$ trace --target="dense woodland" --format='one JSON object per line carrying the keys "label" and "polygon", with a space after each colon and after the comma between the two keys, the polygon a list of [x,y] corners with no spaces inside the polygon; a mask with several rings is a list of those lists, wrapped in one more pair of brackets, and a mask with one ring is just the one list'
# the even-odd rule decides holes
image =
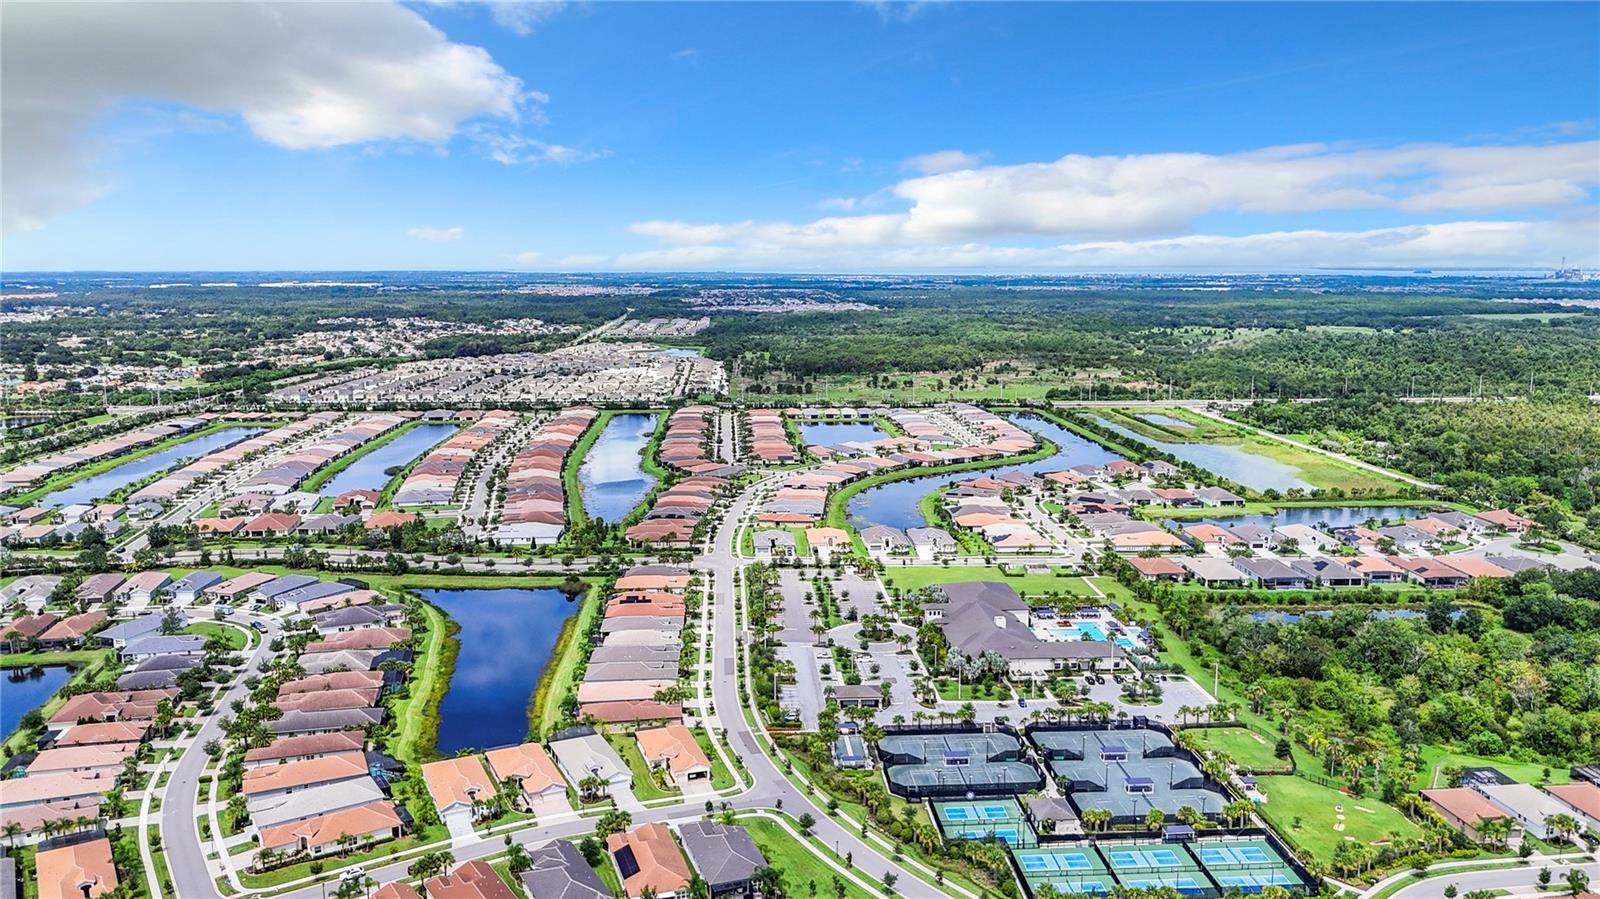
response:
{"label": "dense woodland", "polygon": [[1318,444],[1438,482],[1466,501],[1480,506],[1521,506],[1549,529],[1561,534],[1575,528],[1589,533],[1570,533],[1591,545],[1600,545],[1600,517],[1596,513],[1600,482],[1600,406],[1587,399],[1500,400],[1468,403],[1412,403],[1373,394],[1322,402],[1257,404],[1236,413],[1241,419],[1280,433],[1305,435]]}
{"label": "dense woodland", "polygon": [[[1407,789],[1418,773],[1415,752],[1426,743],[1483,756],[1502,756],[1559,767],[1600,757],[1600,572],[1591,569],[1574,572],[1525,571],[1503,583],[1481,580],[1454,596],[1436,595],[1421,619],[1375,617],[1365,608],[1338,608],[1327,616],[1306,616],[1293,623],[1257,619],[1234,606],[1214,611],[1165,589],[1155,593],[1169,622],[1201,649],[1207,663],[1219,660],[1246,689],[1257,712],[1271,714],[1295,740],[1322,756],[1332,740],[1341,742],[1347,761],[1329,772],[1370,789],[1377,769],[1386,801]],[[1347,754],[1361,753],[1359,764]]]}

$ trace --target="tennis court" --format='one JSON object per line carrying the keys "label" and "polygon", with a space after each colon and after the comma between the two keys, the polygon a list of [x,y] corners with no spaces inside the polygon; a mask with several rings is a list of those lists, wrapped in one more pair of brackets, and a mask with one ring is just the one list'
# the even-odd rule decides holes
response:
{"label": "tennis court", "polygon": [[1033,845],[1036,836],[1024,818],[1019,804],[1013,799],[988,799],[990,800],[942,801],[932,803],[934,818],[940,825],[942,834],[947,841],[957,839],[980,840],[992,838],[1001,840],[1012,846]]}
{"label": "tennis court", "polygon": [[1211,878],[1224,888],[1235,887],[1246,893],[1254,893],[1269,885],[1292,887],[1304,885],[1297,873],[1271,845],[1263,840],[1220,840],[1192,843],[1189,848]]}
{"label": "tennis court", "polygon": [[941,821],[952,823],[980,821],[988,822],[1017,820],[1021,818],[1020,806],[1013,800],[1004,800],[965,802],[939,802],[934,804]]}
{"label": "tennis court", "polygon": [[1070,894],[1103,895],[1110,892],[1115,882],[1092,848],[1086,846],[1081,848],[1014,850],[1013,854],[1030,887],[1035,889],[1042,884],[1048,884],[1060,892]]}

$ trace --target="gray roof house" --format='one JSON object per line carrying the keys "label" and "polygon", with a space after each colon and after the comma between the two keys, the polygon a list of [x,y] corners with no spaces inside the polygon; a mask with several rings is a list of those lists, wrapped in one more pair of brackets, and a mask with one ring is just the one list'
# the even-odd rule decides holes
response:
{"label": "gray roof house", "polygon": [[939,528],[911,528],[906,532],[914,550],[919,559],[927,560],[943,554],[955,553],[957,546],[956,540],[949,532]]}
{"label": "gray roof house", "polygon": [[1234,566],[1266,589],[1306,589],[1312,585],[1312,577],[1291,567],[1283,561],[1272,559],[1240,558],[1233,561]]}
{"label": "gray roof house", "polygon": [[745,828],[700,820],[683,825],[679,832],[685,851],[695,868],[706,882],[713,896],[730,895],[752,896],[754,892],[753,879],[756,871],[769,864]]}
{"label": "gray roof house", "polygon": [[207,638],[199,635],[147,635],[128,642],[119,653],[124,660],[137,660],[161,656],[175,655],[180,656],[199,656],[204,654]]}
{"label": "gray roof house", "polygon": [[577,784],[592,775],[612,786],[631,784],[632,776],[627,765],[603,737],[594,733],[590,733],[552,741],[548,747],[571,783]]}
{"label": "gray roof house", "polygon": [[[103,645],[119,648],[126,647],[129,643],[159,632],[165,613],[155,612],[113,625],[95,634],[95,638]],[[180,617],[180,628],[187,625],[187,620]]]}
{"label": "gray roof house", "polygon": [[1280,538],[1271,528],[1255,524],[1236,524],[1227,529],[1247,546],[1254,549],[1271,548],[1278,546]]}
{"label": "gray roof house", "polygon": [[910,551],[913,545],[905,533],[896,528],[880,525],[874,525],[861,530],[860,534],[869,552],[890,554]]}
{"label": "gray roof house", "polygon": [[1008,584],[994,582],[964,582],[941,585],[948,602],[943,617],[936,619],[953,651],[973,658],[991,650],[1008,659],[1012,676],[1043,677],[1056,670],[1102,667],[1119,667],[1126,663],[1123,651],[1110,641],[1048,641],[1040,638],[1029,626],[1030,613],[1028,607]]}
{"label": "gray roof house", "polygon": [[762,530],[754,533],[752,540],[757,558],[765,558],[776,557],[789,558],[795,555],[797,547],[796,539],[792,533],[780,530]]}
{"label": "gray roof house", "polygon": [[1223,506],[1242,506],[1246,503],[1243,498],[1232,492],[1220,487],[1209,486],[1200,488],[1195,491],[1196,496],[1206,505]]}
{"label": "gray roof house", "polygon": [[207,588],[223,581],[222,575],[216,572],[208,571],[195,571],[172,584],[170,589],[172,593],[174,602],[180,604],[190,604],[196,601],[202,592]]}
{"label": "gray roof house", "polygon": [[1289,561],[1289,566],[1297,571],[1310,577],[1317,583],[1328,587],[1353,586],[1361,586],[1367,582],[1364,574],[1337,560],[1318,557],[1320,558],[1296,559]]}
{"label": "gray roof house", "polygon": [[565,840],[556,840],[538,849],[529,850],[528,856],[532,867],[519,875],[528,895],[544,899],[611,899],[612,894],[573,843]]}
{"label": "gray roof house", "polygon": [[284,735],[314,733],[325,733],[358,728],[380,723],[384,716],[384,708],[356,708],[324,711],[305,711],[293,710],[286,712],[279,718],[268,722],[268,728],[275,735]]}

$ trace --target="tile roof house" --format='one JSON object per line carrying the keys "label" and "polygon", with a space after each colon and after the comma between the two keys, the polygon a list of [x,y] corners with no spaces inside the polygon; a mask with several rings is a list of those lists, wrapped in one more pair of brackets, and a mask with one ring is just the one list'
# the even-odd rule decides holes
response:
{"label": "tile roof house", "polygon": [[498,780],[516,785],[522,793],[522,799],[528,810],[538,814],[551,814],[572,811],[567,795],[567,784],[551,757],[541,744],[525,743],[519,745],[489,750],[484,754],[489,770]]}
{"label": "tile roof house", "polygon": [[110,893],[118,887],[119,883],[108,838],[102,838],[41,851],[35,856],[35,864],[38,899],[90,899]]}
{"label": "tile roof house", "polygon": [[[1447,822],[1475,842],[1483,842],[1483,837],[1477,828],[1484,820],[1499,819],[1509,820],[1509,816],[1501,809],[1476,790],[1465,787],[1425,789],[1420,793]],[[1516,848],[1521,842],[1521,827],[1517,824],[1509,835],[1509,848]]]}
{"label": "tile roof house", "polygon": [[342,850],[341,838],[354,837],[359,843],[368,844],[398,837],[405,827],[393,803],[386,800],[378,800],[288,823],[260,829],[261,847],[281,852],[306,852],[313,857]]}
{"label": "tile roof house", "polygon": [[475,817],[477,813],[473,806],[474,801],[487,801],[495,795],[495,785],[477,756],[470,755],[428,763],[422,766],[422,776],[441,818],[451,815],[464,814]]}
{"label": "tile roof house", "polygon": [[697,789],[710,789],[711,763],[692,732],[682,724],[671,724],[663,727],[637,730],[635,736],[641,753],[648,765],[664,770],[672,783],[685,792]]}
{"label": "tile roof house", "polygon": [[516,895],[489,864],[481,860],[473,860],[460,865],[454,872],[429,878],[424,885],[429,899],[517,899]]}
{"label": "tile roof house", "polygon": [[658,895],[676,893],[687,888],[691,879],[689,867],[670,831],[661,823],[649,823],[625,832],[612,834],[606,838],[606,845],[621,878],[626,896],[637,899],[649,888]]}

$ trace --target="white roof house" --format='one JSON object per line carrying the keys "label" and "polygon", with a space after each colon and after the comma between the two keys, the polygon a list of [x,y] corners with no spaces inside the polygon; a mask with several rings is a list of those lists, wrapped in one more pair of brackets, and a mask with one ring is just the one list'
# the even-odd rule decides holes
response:
{"label": "white roof house", "polygon": [[550,744],[550,748],[563,772],[572,784],[577,785],[590,776],[598,777],[612,787],[630,785],[632,777],[627,765],[603,737],[596,733],[554,741]]}

